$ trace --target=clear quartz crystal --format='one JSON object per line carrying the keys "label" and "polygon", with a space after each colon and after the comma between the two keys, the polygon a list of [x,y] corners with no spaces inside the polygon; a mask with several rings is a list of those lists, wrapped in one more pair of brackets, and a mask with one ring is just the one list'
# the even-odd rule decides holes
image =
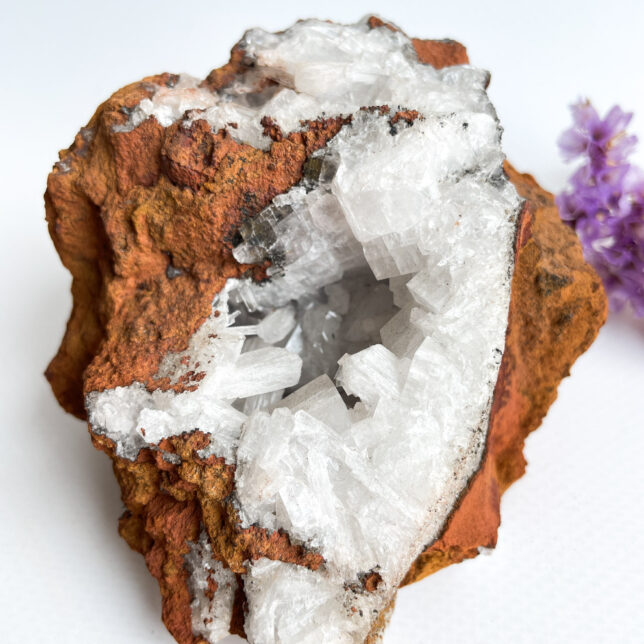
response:
{"label": "clear quartz crystal", "polygon": [[[302,129],[304,120],[349,115],[352,121],[306,163],[303,180],[242,226],[234,257],[241,262],[271,262],[268,284],[232,279],[213,302],[213,314],[197,332],[184,353],[167,355],[158,372],[174,381],[198,363],[205,374],[195,392],[149,392],[141,384],[88,394],[87,405],[93,430],[115,440],[118,454],[132,460],[143,446],[154,449],[160,438],[199,428],[211,437],[203,455],[217,454],[236,466],[234,501],[243,525],[285,530],[293,540],[319,552],[326,562],[316,571],[265,558],[247,564],[244,586],[249,603],[245,628],[251,643],[361,642],[390,600],[413,560],[438,534],[482,456],[492,395],[504,346],[519,198],[502,173],[501,128],[485,91],[488,73],[467,65],[438,70],[417,61],[411,42],[404,34],[384,28],[370,29],[365,22],[346,26],[308,19],[277,35],[256,29],[247,32],[241,45],[254,68],[214,94],[184,76],[174,89],[162,88],[136,108],[124,128],[133,128],[153,115],[163,124],[205,118],[215,130],[237,122],[230,136],[265,150],[271,146],[259,121],[267,115],[286,132]],[[191,584],[203,587],[203,568],[217,566],[204,543],[190,551]],[[376,570],[382,579],[375,592],[363,591],[361,579]],[[192,614],[202,616],[210,610],[203,593],[195,592]],[[398,108],[419,111],[413,123],[390,121]],[[194,631],[214,643],[222,630]],[[387,105],[391,111],[359,109]],[[224,601],[214,612],[226,616]],[[266,78],[278,83],[261,90]]]}

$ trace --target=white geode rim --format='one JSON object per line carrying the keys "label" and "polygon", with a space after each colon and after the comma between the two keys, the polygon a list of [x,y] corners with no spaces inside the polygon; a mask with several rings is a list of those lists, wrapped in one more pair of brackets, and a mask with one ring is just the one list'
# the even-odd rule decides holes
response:
{"label": "white geode rim", "polygon": [[[192,338],[186,352],[165,356],[158,373],[176,380],[198,362],[205,375],[194,392],[149,392],[140,384],[87,394],[87,407],[93,431],[113,439],[119,456],[134,459],[142,447],[155,447],[162,438],[198,429],[212,437],[203,455],[215,454],[236,466],[234,501],[244,526],[285,530],[293,540],[319,552],[326,562],[318,571],[266,559],[248,563],[244,583],[248,604],[245,629],[251,642],[362,641],[418,554],[435,539],[482,458],[491,403],[504,346],[520,199],[502,172],[501,129],[485,90],[489,74],[467,65],[439,70],[417,62],[410,40],[400,32],[368,28],[365,21],[348,26],[306,20],[277,35],[251,29],[241,45],[255,65],[245,92],[243,77],[218,94],[200,88],[184,76],[174,89],[163,89],[139,105],[124,128],[133,128],[153,115],[165,126],[179,119],[206,118],[215,130],[235,121],[231,136],[262,149],[271,145],[258,122],[268,115],[286,132],[298,128],[301,120],[349,114],[353,120],[320,153],[322,171],[276,198],[255,220],[276,233],[267,240],[251,225],[234,255],[245,262],[253,253],[279,262],[268,287],[231,279],[213,303],[213,313]],[[253,108],[244,98],[260,77],[268,77],[286,86]],[[216,642],[225,625],[233,593],[218,597],[207,637]],[[393,125],[389,114],[360,107],[392,105],[420,112],[416,121]],[[318,359],[316,341],[332,356],[345,346],[359,349],[341,358],[334,385],[329,365]],[[210,568],[211,554],[203,543],[191,551],[192,586],[198,587],[197,553]],[[362,591],[359,581],[373,571],[382,579],[375,593]],[[380,322],[378,343],[360,314]],[[361,401],[348,410],[338,386]],[[205,615],[204,601],[196,592],[193,614]],[[283,392],[299,384],[304,366],[305,385],[284,399]],[[294,605],[294,590],[306,600]]]}

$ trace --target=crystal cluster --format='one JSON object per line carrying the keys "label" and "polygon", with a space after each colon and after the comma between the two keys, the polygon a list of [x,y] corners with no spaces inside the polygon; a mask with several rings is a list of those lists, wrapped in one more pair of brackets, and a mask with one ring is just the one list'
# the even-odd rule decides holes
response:
{"label": "crystal cluster", "polygon": [[[141,384],[89,393],[87,405],[93,431],[113,439],[122,455],[135,459],[141,446],[197,428],[212,436],[208,450],[236,465],[235,499],[243,524],[282,531],[324,556],[325,568],[314,572],[290,564],[262,559],[248,566],[248,627],[250,641],[262,642],[270,632],[280,642],[364,640],[375,616],[386,607],[415,557],[437,534],[482,456],[493,389],[502,355],[509,302],[519,198],[503,174],[499,125],[484,91],[488,74],[470,66],[437,70],[418,62],[407,38],[399,32],[304,21],[277,36],[256,29],[247,33],[241,46],[255,64],[254,76],[207,101],[202,89],[191,94],[182,82],[138,109],[168,124],[194,107],[216,129],[234,121],[230,135],[260,148],[271,140],[261,134],[261,119],[267,115],[284,132],[323,114],[351,116],[350,124],[309,160],[304,180],[277,198],[241,230],[243,240],[233,251],[239,263],[271,262],[268,284],[232,280],[214,302],[213,316],[198,331],[186,354],[206,372],[195,392],[147,392]],[[250,106],[255,77],[279,79],[266,102]],[[354,593],[361,576],[377,570],[382,581],[374,593]],[[298,596],[315,597],[300,615],[289,613]],[[414,116],[393,122],[392,105]],[[338,388],[359,401],[349,409]],[[286,389],[304,386],[283,398]]]}
{"label": "crystal cluster", "polygon": [[[536,221],[504,170],[500,124],[485,91],[489,73],[465,64],[440,64],[424,48],[433,47],[456,58],[454,42],[413,41],[398,30],[373,18],[347,26],[309,19],[277,34],[251,29],[233,51],[231,63],[201,82],[185,75],[158,78],[104,109],[108,116],[60,162],[50,182],[50,220],[73,218],[62,195],[71,180],[96,207],[114,253],[111,266],[99,252],[81,261],[77,278],[92,298],[96,291],[86,274],[106,280],[107,316],[98,320],[100,343],[82,353],[84,402],[94,442],[113,457],[127,508],[120,533],[143,553],[164,594],[164,619],[179,642],[217,641],[230,632],[242,633],[253,643],[362,642],[375,635],[401,583],[430,547],[446,539],[463,495],[486,482],[494,449],[483,455],[490,432],[499,430],[504,390],[534,378],[531,368],[508,380],[507,369],[523,367],[507,322],[513,299],[518,329],[525,311],[541,310],[546,321],[582,297],[591,303],[570,327],[572,334],[597,327],[604,302],[572,287],[542,306],[543,293],[515,291],[517,283],[533,286],[542,278],[561,285],[597,282],[585,267],[574,270],[575,279],[546,272],[550,240],[540,246],[513,280],[516,256],[535,228],[548,241],[551,229]],[[551,390],[576,354],[566,349],[555,358],[555,369],[521,389]],[[87,144],[98,157],[95,130],[112,142],[115,171],[87,161]],[[71,349],[51,363],[52,382],[67,402]],[[504,449],[513,455],[536,422],[530,417]],[[152,166],[140,166],[132,146],[154,149]],[[456,546],[464,556],[487,542]],[[562,264],[584,265],[573,250]],[[119,181],[113,192],[99,188],[114,177]],[[119,341],[132,348],[131,360],[124,359]],[[522,473],[506,464],[499,471]]]}

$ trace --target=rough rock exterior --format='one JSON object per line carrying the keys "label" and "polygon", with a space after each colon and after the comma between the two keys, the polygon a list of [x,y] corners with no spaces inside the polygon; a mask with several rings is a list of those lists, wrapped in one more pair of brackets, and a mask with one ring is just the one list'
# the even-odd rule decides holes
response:
{"label": "rough rock exterior", "polygon": [[[161,369],[167,356],[185,352],[196,333],[212,316],[212,304],[230,279],[269,280],[272,261],[240,263],[233,254],[244,227],[281,196],[307,177],[323,149],[351,122],[345,114],[324,114],[287,133],[268,117],[261,123],[268,145],[259,148],[230,135],[241,123],[216,129],[196,112],[189,121],[162,123],[164,115],[141,116],[141,102],[181,85],[181,77],[165,73],[121,89],[101,106],[69,150],[63,151],[48,181],[46,204],[50,233],[64,264],[73,275],[74,308],[61,346],[46,374],[62,407],[84,418],[86,396],[138,383],[149,392],[194,392],[206,376],[203,365],[189,363],[177,376]],[[249,626],[248,591],[259,602],[262,575],[273,575],[272,561],[292,564],[293,576],[323,569],[327,563],[319,550],[289,536],[288,531],[244,524],[234,501],[236,465],[222,453],[209,452],[210,436],[199,430],[168,436],[125,457],[114,440],[90,427],[93,443],[112,458],[126,509],[119,523],[119,531],[131,547],[142,553],[162,592],[164,622],[179,643],[215,641],[228,632],[244,635]],[[591,344],[607,313],[599,278],[584,261],[575,235],[560,222],[553,200],[529,175],[521,175],[506,163],[506,174],[524,201],[517,230],[507,333],[491,407],[483,457],[437,536],[411,565],[403,583],[409,583],[496,545],[500,495],[524,472],[523,441],[539,425],[574,360]],[[235,47],[228,64],[212,72],[202,84],[204,106],[191,104],[190,109],[208,109],[208,96],[255,72],[242,46]],[[418,61],[437,69],[468,63],[464,48],[456,42],[412,40]],[[394,128],[423,116],[406,109],[379,108]],[[366,570],[356,595],[374,593],[385,584],[378,570]],[[370,623],[372,640],[384,625],[388,611],[381,605]],[[256,78],[256,92],[270,91],[276,80]],[[392,31],[394,27],[372,17],[368,22],[370,29]],[[275,641],[254,633],[251,641]]]}

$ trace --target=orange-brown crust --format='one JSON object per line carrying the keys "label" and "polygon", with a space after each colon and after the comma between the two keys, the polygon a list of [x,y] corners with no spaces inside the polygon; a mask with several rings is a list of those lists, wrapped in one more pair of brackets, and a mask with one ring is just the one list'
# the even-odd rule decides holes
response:
{"label": "orange-brown crust", "polygon": [[[438,69],[445,67],[456,65],[467,64],[469,61],[466,49],[462,44],[454,40],[449,39],[437,40],[429,40],[412,38],[412,43],[420,62],[431,65]],[[367,21],[371,29],[380,28],[384,28],[394,31],[398,31],[397,27],[375,16],[370,16]]]}
{"label": "orange-brown crust", "polygon": [[235,142],[224,130],[215,133],[203,119],[187,126],[177,123],[163,129],[153,117],[127,133],[112,130],[126,121],[123,106],[131,107],[152,92],[149,80],[119,91],[101,107],[70,149],[61,153],[61,160],[50,174],[45,200],[50,233],[62,260],[73,275],[74,308],[60,349],[45,373],[63,408],[83,418],[83,393],[142,381],[150,389],[185,388],[192,383],[171,384],[167,379],[154,377],[164,355],[186,349],[190,338],[210,312],[212,300],[228,278],[248,273],[262,279],[266,266],[239,265],[231,254],[232,236],[242,222],[262,210],[275,196],[300,181],[305,160],[337,133],[348,120],[335,117],[307,123],[305,129],[274,140],[268,152]]}
{"label": "orange-brown crust", "polygon": [[[176,77],[164,74],[124,88],[103,104],[50,174],[45,200],[50,233],[64,263],[73,275],[74,306],[62,345],[45,373],[62,406],[79,416],[84,416],[83,394],[138,381],[153,389],[193,389],[202,374],[191,372],[175,383],[155,375],[165,354],[185,350],[191,337],[210,312],[212,300],[228,278],[249,273],[261,280],[266,266],[239,265],[231,255],[232,237],[241,223],[300,180],[306,159],[336,134],[350,119],[330,118],[305,123],[302,131],[286,134],[270,131],[273,141],[268,152],[235,142],[225,131],[213,132],[204,119],[187,126],[177,123],[163,129],[153,117],[129,132],[113,129],[124,125],[133,106],[153,93],[155,85],[175,83]],[[214,555],[240,574],[247,560],[268,557],[316,568],[324,561],[320,555],[291,544],[288,535],[252,527],[243,530],[227,498],[233,490],[234,468],[215,458],[201,459],[196,452],[208,443],[201,432],[162,441],[158,450],[142,449],[135,463],[117,456],[111,439],[92,433],[93,444],[111,456],[126,508],[118,529],[129,545],[144,555],[151,573],[158,579],[163,601],[163,620],[178,642],[192,642],[190,600],[183,559],[202,524],[210,538]],[[216,73],[209,76],[210,87],[230,76]],[[180,457],[179,465],[166,461],[164,453]]]}
{"label": "orange-brown crust", "polygon": [[[235,142],[225,131],[213,132],[205,121],[196,119],[190,127],[177,123],[165,129],[152,117],[130,132],[113,129],[125,124],[132,109],[158,85],[172,85],[178,78],[166,73],[123,88],[103,104],[50,174],[45,200],[50,233],[65,266],[72,272],[74,305],[63,342],[46,373],[61,406],[82,418],[84,393],[139,381],[151,388],[193,389],[201,374],[192,372],[175,384],[156,376],[161,359],[169,352],[182,351],[210,311],[212,299],[228,278],[249,273],[262,280],[266,266],[239,265],[231,255],[232,236],[241,223],[300,180],[306,159],[337,133],[348,120],[326,119],[308,123],[303,132],[285,134],[268,118],[262,123],[273,144],[267,152]],[[410,583],[446,565],[477,554],[479,546],[494,546],[499,522],[499,497],[509,484],[524,472],[523,439],[537,426],[556,395],[556,386],[577,356],[589,345],[606,315],[606,305],[598,278],[584,262],[575,236],[560,222],[551,197],[528,176],[506,167],[511,179],[528,204],[518,238],[506,348],[496,388],[485,457],[440,538],[415,561],[404,583]],[[142,449],[135,463],[117,456],[112,440],[92,433],[92,443],[111,457],[126,509],[119,523],[119,534],[142,555],[162,590],[164,623],[180,644],[196,644],[202,641],[192,633],[189,588],[183,562],[190,545],[205,528],[214,556],[240,576],[246,561],[265,556],[317,569],[324,562],[320,555],[291,542],[287,534],[254,528],[242,529],[230,498],[234,483],[234,468],[219,458],[198,456],[209,440],[199,431],[163,440],[155,449]],[[468,62],[465,50],[458,42],[412,40],[420,61],[438,67]],[[219,90],[245,71],[244,52],[236,46],[227,65],[211,73],[201,86]],[[245,599],[241,583],[235,598],[231,631],[243,635]],[[418,119],[417,113],[398,111],[391,123]],[[374,591],[380,579],[376,572],[364,578],[365,589]],[[395,28],[373,17],[371,27]]]}
{"label": "orange-brown crust", "polygon": [[247,68],[244,62],[245,51],[238,45],[236,45],[232,48],[229,62],[223,66],[212,70],[200,85],[202,87],[206,87],[212,91],[217,91],[231,84],[238,75],[242,74]]}
{"label": "orange-brown crust", "polygon": [[376,644],[382,641],[382,637],[386,628],[388,625],[395,607],[395,596],[390,602],[380,613],[372,625],[369,633],[365,639],[364,644]]}
{"label": "orange-brown crust", "polygon": [[[290,542],[288,535],[280,531],[271,532],[254,526],[243,529],[229,497],[233,489],[234,468],[219,457],[201,458],[197,452],[208,445],[208,437],[200,431],[162,440],[157,451],[143,449],[135,462],[115,456],[113,442],[93,433],[94,445],[110,454],[126,509],[119,522],[119,533],[133,549],[143,554],[151,574],[158,580],[162,596],[164,622],[177,641],[186,644],[199,641],[192,639],[190,597],[187,574],[183,568],[183,560],[189,549],[189,542],[196,542],[202,528],[206,531],[215,558],[239,575],[246,571],[245,562],[265,557],[317,569],[324,561],[320,555]],[[169,462],[164,454],[173,456],[179,463]],[[237,601],[244,602],[243,591],[239,591]],[[239,609],[234,616],[239,621]]]}
{"label": "orange-brown crust", "polygon": [[468,64],[469,61],[466,49],[462,44],[456,41],[448,39],[439,41],[419,39],[413,38],[412,42],[417,55],[420,61],[429,64],[438,69],[455,65]]}

